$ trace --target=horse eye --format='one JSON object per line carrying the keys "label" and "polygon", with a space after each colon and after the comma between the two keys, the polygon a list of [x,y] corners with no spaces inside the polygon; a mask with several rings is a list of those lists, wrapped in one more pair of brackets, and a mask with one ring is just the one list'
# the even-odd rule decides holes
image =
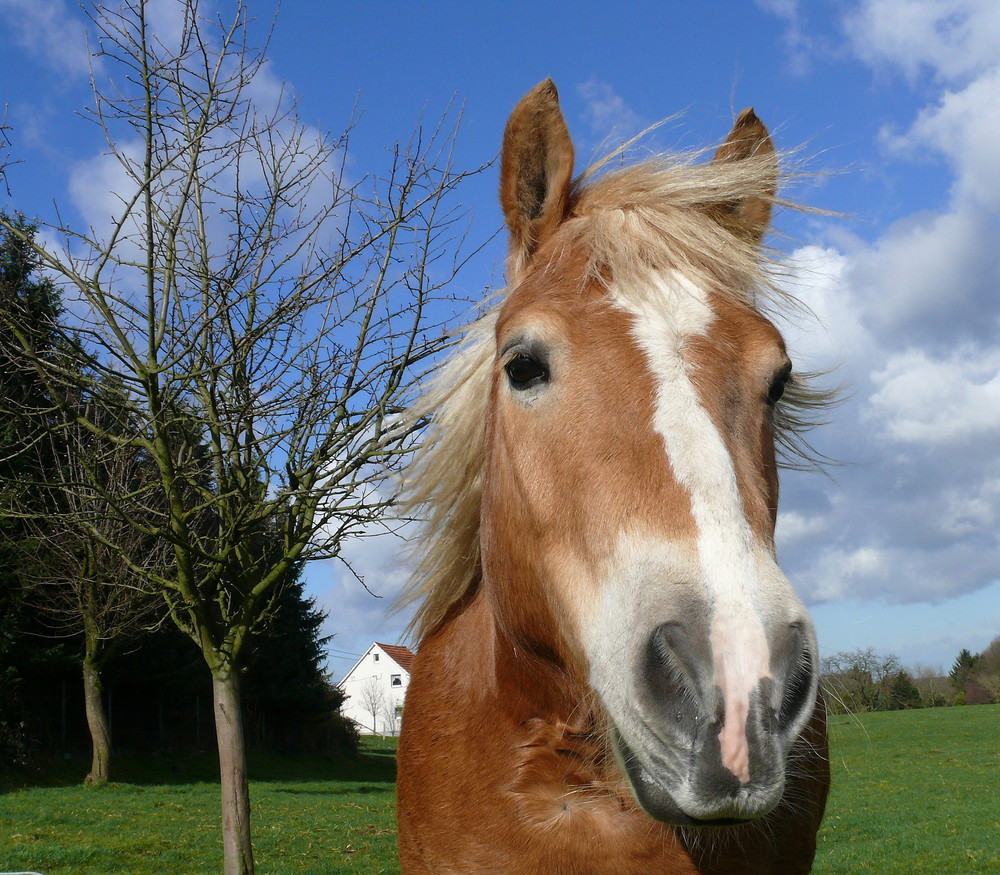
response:
{"label": "horse eye", "polygon": [[769,405],[774,407],[782,397],[791,378],[791,366],[784,368],[775,375],[772,381],[768,392],[767,399]]}
{"label": "horse eye", "polygon": [[505,369],[512,387],[517,390],[524,390],[549,380],[549,374],[547,367],[542,363],[527,355],[520,354],[515,356],[506,364]]}

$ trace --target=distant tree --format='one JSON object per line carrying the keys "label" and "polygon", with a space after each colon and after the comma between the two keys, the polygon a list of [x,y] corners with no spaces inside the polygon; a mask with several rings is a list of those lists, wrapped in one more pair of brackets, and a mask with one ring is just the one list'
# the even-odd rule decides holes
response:
{"label": "distant tree", "polygon": [[1000,704],[1000,636],[994,638],[984,651],[980,655],[973,673],[973,678],[982,688],[989,701],[995,704]]}
{"label": "distant tree", "polygon": [[[137,575],[145,575],[160,590],[174,622],[197,644],[212,679],[222,790],[225,875],[249,875],[254,869],[239,681],[253,634],[272,615],[279,588],[299,562],[339,557],[343,540],[378,526],[394,500],[390,476],[412,448],[419,423],[399,420],[432,358],[450,341],[435,317],[433,304],[460,264],[455,249],[461,238],[447,200],[464,176],[451,168],[454,128],[418,129],[408,146],[393,149],[387,176],[344,184],[348,133],[337,142],[302,125],[287,97],[262,110],[251,100],[251,85],[267,59],[248,44],[246,4],[238,2],[230,24],[206,14],[197,0],[182,0],[180,33],[160,41],[150,27],[148,0],[131,0],[95,8],[92,19],[103,64],[95,66],[92,114],[120,171],[118,207],[108,229],[52,229],[67,239],[63,252],[48,249],[4,222],[79,299],[77,330],[94,359],[86,375],[52,367],[37,354],[30,361],[60,408],[112,374],[121,381],[138,434],[123,437],[77,408],[75,423],[112,449],[126,447],[148,454],[158,474],[159,501],[149,501],[149,514],[133,515],[110,494],[105,512],[170,545],[169,574],[133,563],[129,548],[107,541]],[[16,336],[29,359],[34,349],[23,333]]]}
{"label": "distant tree", "polygon": [[1000,636],[996,636],[982,652],[979,656],[977,670],[989,672],[991,673],[1000,671]]}
{"label": "distant tree", "polygon": [[922,702],[920,692],[907,672],[899,671],[890,680],[886,696],[885,710],[901,710],[921,707]]}
{"label": "distant tree", "polygon": [[961,704],[968,705],[976,705],[989,704],[991,701],[991,696],[989,692],[980,682],[977,675],[973,675],[968,682],[964,691],[961,697]]}
{"label": "distant tree", "polygon": [[950,683],[961,697],[963,703],[966,689],[972,679],[981,655],[973,653],[964,647],[957,657],[949,674]]}
{"label": "distant tree", "polygon": [[880,655],[871,647],[836,653],[823,659],[822,666],[822,681],[831,701],[831,707],[835,710],[841,709],[852,712],[885,710],[891,701],[890,690],[892,681],[901,671],[901,664],[895,655]]}
{"label": "distant tree", "polygon": [[916,664],[910,673],[913,684],[918,689],[923,707],[939,707],[954,704],[955,692],[951,686],[947,677],[939,667]]}
{"label": "distant tree", "polygon": [[978,676],[978,681],[988,698],[988,702],[994,704],[1000,704],[1000,673],[992,673]]}

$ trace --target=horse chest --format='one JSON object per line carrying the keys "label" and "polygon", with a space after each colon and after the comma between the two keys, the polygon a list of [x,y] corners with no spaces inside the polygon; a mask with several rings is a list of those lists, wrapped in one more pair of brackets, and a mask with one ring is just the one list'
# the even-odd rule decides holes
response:
{"label": "horse chest", "polygon": [[400,855],[403,873],[565,873],[571,875],[628,875],[653,871],[665,875],[693,875],[697,872],[671,830],[642,814],[609,764],[601,736],[557,720],[523,716],[524,701],[512,712],[495,690],[471,689],[460,682],[442,696],[442,678],[455,663],[447,649],[426,645],[413,669],[399,756]]}

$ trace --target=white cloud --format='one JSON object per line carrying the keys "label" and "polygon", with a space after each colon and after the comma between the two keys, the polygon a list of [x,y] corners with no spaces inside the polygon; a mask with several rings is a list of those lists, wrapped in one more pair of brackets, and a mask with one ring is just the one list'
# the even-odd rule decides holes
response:
{"label": "white cloud", "polygon": [[[135,177],[128,172],[125,161],[133,166],[141,166],[142,144],[137,141],[116,143],[116,148],[124,160],[105,152],[76,163],[70,173],[68,188],[71,201],[82,217],[87,227],[98,231],[97,240],[106,240],[106,232],[124,216],[128,202],[123,199],[131,197],[137,191],[138,183]],[[139,233],[142,229],[142,216],[136,213],[137,205],[133,205],[131,211],[134,217],[130,231]]]}
{"label": "white cloud", "polygon": [[[146,8],[145,13],[150,31],[161,44],[173,53],[181,43],[186,19],[185,4],[176,0],[146,0]],[[204,18],[212,16],[207,3],[202,2],[198,11],[200,16]]]}
{"label": "white cloud", "polygon": [[[996,65],[985,69],[978,77],[959,90],[945,92],[938,101],[922,110],[909,130],[902,134],[884,133],[884,143],[889,148],[904,153],[918,153],[925,148],[940,153],[951,162],[957,177],[954,192],[956,202],[966,208],[973,206],[994,211],[1000,207],[1000,163],[996,160],[997,144],[1000,139],[1000,48],[994,48]],[[995,8],[1000,12],[1000,3]]]}
{"label": "white cloud", "polygon": [[649,126],[639,114],[629,107],[608,83],[592,78],[578,87],[578,93],[586,102],[584,115],[590,126],[592,134],[605,137],[609,140],[628,140]]}
{"label": "white cloud", "polygon": [[824,530],[825,522],[821,516],[811,516],[795,511],[781,511],[778,516],[776,535],[776,540],[780,549],[810,535],[814,535]]}
{"label": "white cloud", "polygon": [[868,594],[872,594],[873,582],[882,583],[891,564],[890,553],[870,543],[855,547],[834,546],[823,550],[806,566],[793,576],[800,594],[811,604],[835,603],[856,594],[861,582]]}
{"label": "white cloud", "polygon": [[961,537],[992,529],[996,530],[1000,517],[1000,477],[993,477],[971,486],[971,490],[955,489],[945,492],[945,502],[942,511],[942,527],[950,536]]}
{"label": "white cloud", "polygon": [[787,54],[785,59],[794,74],[803,75],[808,72],[820,51],[819,41],[809,30],[805,21],[804,10],[799,0],[755,0],[757,7],[786,21],[786,28],[783,38]]}
{"label": "white cloud", "polygon": [[254,76],[247,85],[247,94],[256,107],[268,108],[264,111],[273,111],[287,108],[292,96],[290,85],[276,74],[272,61],[265,61],[257,70]]}
{"label": "white cloud", "polygon": [[789,272],[782,284],[785,290],[806,307],[806,313],[792,312],[782,318],[782,329],[796,369],[800,371],[822,371],[854,365],[856,351],[871,347],[872,341],[864,319],[864,309],[858,305],[846,278],[852,262],[847,255],[832,247],[811,245],[802,247],[791,254],[786,265]]}
{"label": "white cloud", "polygon": [[72,78],[86,78],[89,74],[91,60],[85,35],[84,23],[77,13],[76,4],[71,4],[64,0],[0,0],[0,14],[5,22],[7,31],[21,46],[34,54],[52,70]]}
{"label": "white cloud", "polygon": [[975,75],[997,62],[997,47],[1000,43],[1000,5],[993,0],[864,0],[845,18],[845,27],[852,48],[860,58],[871,64],[899,71],[912,80],[925,71],[940,81],[951,82]]}
{"label": "white cloud", "polygon": [[[798,321],[783,327],[796,362],[839,365],[851,395],[832,415],[834,422],[817,436],[822,450],[846,464],[833,468],[828,483],[787,475],[778,533],[783,559],[808,601],[831,602],[854,598],[904,602],[937,601],[986,587],[1000,577],[1000,467],[1000,163],[995,160],[1000,124],[1000,3],[935,0],[865,0],[850,11],[844,26],[853,54],[875,67],[921,81],[922,103],[902,130],[883,130],[879,142],[886,162],[943,158],[953,181],[948,192],[926,191],[926,202],[945,200],[943,207],[912,214],[882,230],[871,243],[841,235],[834,244],[806,246],[795,252],[789,289],[812,308],[819,324]],[[793,2],[760,3],[798,27],[801,8]]]}
{"label": "white cloud", "polygon": [[940,213],[924,212],[903,219],[890,226],[875,243],[848,253],[850,264],[845,269],[846,278],[853,288],[857,305],[862,308],[881,342],[894,345],[915,335],[923,338],[938,337],[949,328],[978,334],[993,332],[990,301],[994,298],[1000,257],[996,225],[981,211],[960,205]]}
{"label": "white cloud", "polygon": [[878,387],[868,401],[868,413],[877,421],[879,429],[888,437],[899,442],[939,447],[987,441],[994,447],[1000,447],[1000,349],[987,350],[968,348],[942,358],[934,358],[922,349],[911,350],[889,357],[884,369],[873,375],[873,381]]}

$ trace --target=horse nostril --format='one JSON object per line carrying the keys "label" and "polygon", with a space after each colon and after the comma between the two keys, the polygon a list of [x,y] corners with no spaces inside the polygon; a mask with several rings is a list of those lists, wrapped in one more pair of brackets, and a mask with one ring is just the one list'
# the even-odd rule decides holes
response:
{"label": "horse nostril", "polygon": [[645,683],[651,698],[651,705],[662,717],[671,721],[676,729],[690,737],[695,735],[703,718],[702,685],[699,679],[704,673],[705,658],[699,651],[687,629],[681,623],[671,622],[658,626],[650,636],[645,663]]}
{"label": "horse nostril", "polygon": [[801,628],[798,623],[791,626],[791,646],[786,650],[788,664],[786,669],[783,695],[776,717],[777,729],[783,733],[788,733],[807,709],[812,707],[814,691],[814,675],[815,669],[813,655],[806,642]]}
{"label": "horse nostril", "polygon": [[675,663],[675,653],[679,644],[683,645],[686,634],[680,623],[665,623],[655,629],[651,637],[651,653],[654,663],[665,669],[669,670]]}

